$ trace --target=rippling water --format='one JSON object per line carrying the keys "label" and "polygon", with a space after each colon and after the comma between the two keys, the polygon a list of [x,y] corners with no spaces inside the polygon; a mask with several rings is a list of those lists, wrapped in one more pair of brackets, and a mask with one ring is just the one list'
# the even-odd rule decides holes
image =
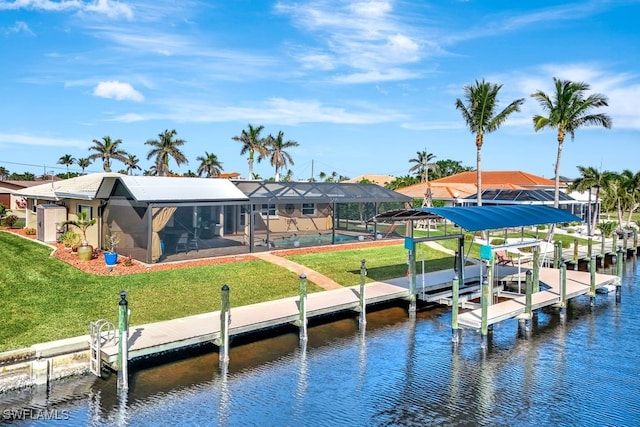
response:
{"label": "rippling water", "polygon": [[511,320],[495,325],[487,350],[481,350],[479,333],[463,330],[461,343],[455,347],[451,343],[450,310],[434,309],[419,312],[415,320],[408,319],[405,309],[394,307],[369,314],[365,334],[358,330],[357,318],[343,319],[310,328],[307,347],[298,347],[297,332],[232,346],[228,371],[220,371],[216,353],[208,353],[134,372],[127,398],[118,398],[115,377],[102,380],[87,377],[53,385],[49,391],[30,391],[0,396],[0,423],[8,420],[7,412],[28,407],[30,420],[15,423],[25,425],[229,426],[414,426],[435,425],[462,426],[640,426],[640,276],[636,260],[626,263],[621,300],[617,303],[614,294],[598,295],[593,309],[586,297],[571,301],[565,322],[561,322],[557,310],[550,308],[539,312],[529,339],[519,335],[517,321]]}

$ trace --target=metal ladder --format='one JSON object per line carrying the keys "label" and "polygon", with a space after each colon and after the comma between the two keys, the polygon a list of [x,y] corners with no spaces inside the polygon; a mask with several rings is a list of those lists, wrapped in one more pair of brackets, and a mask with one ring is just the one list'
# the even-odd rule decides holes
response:
{"label": "metal ladder", "polygon": [[115,343],[117,339],[116,331],[114,325],[110,321],[103,319],[90,322],[90,372],[99,377],[101,377],[102,364],[101,355],[101,348],[105,345],[113,341]]}

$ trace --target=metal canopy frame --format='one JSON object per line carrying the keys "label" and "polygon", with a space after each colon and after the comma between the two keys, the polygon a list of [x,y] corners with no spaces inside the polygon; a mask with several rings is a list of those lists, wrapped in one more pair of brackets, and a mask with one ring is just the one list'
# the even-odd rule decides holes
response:
{"label": "metal canopy frame", "polygon": [[375,184],[311,182],[277,182],[255,181],[234,181],[237,187],[253,202],[263,202],[268,200],[272,203],[288,203],[292,202],[305,203],[319,202],[356,203],[411,202],[412,198]]}

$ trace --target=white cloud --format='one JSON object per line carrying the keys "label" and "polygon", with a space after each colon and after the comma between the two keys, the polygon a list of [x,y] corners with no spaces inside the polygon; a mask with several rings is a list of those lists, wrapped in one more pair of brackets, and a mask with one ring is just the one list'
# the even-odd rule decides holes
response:
{"label": "white cloud", "polygon": [[0,133],[0,144],[14,144],[38,146],[59,147],[71,147],[86,148],[88,142],[84,141],[57,138],[20,134],[4,134]]}
{"label": "white cloud", "polygon": [[127,5],[118,1],[106,0],[98,0],[87,5],[81,10],[84,12],[91,12],[105,15],[111,18],[116,18],[123,17],[127,19],[133,19],[133,10]]}
{"label": "white cloud", "polygon": [[[298,45],[297,49],[304,52],[293,56],[300,59],[304,67],[308,68],[311,59],[322,59],[321,64],[331,64],[331,68],[327,67],[322,69],[352,68],[356,72],[345,72],[357,81],[386,81],[393,75],[400,75],[396,69],[402,64],[414,63],[420,60],[424,54],[423,46],[432,51],[438,51],[431,43],[423,44],[415,35],[422,31],[418,28],[402,20],[390,1],[373,1],[352,3],[331,1],[313,1],[307,4],[279,3],[275,6],[276,11],[290,16],[293,24],[301,31],[315,38],[319,44],[311,47]],[[338,78],[346,82],[350,79]],[[376,75],[381,80],[375,80]]]}
{"label": "white cloud", "polygon": [[112,120],[125,123],[155,120],[170,120],[178,122],[195,123],[210,123],[234,121],[243,122],[247,120],[265,123],[288,125],[299,125],[305,123],[362,124],[371,124],[407,120],[407,115],[403,113],[389,109],[382,110],[366,106],[354,106],[352,110],[342,107],[331,106],[316,100],[292,100],[281,98],[271,98],[259,103],[254,103],[250,106],[214,106],[203,103],[184,102],[180,100],[166,100],[166,112],[144,113],[128,113],[113,118]]}
{"label": "white cloud", "polygon": [[102,82],[99,82],[95,88],[94,87],[93,95],[100,97],[121,100],[129,100],[137,102],[140,102],[144,100],[144,96],[133,88],[129,83],[124,83],[117,81],[106,81]]}
{"label": "white cloud", "polygon": [[0,3],[0,10],[17,10],[22,9],[41,10],[53,12],[70,11],[76,11],[80,13],[95,13],[105,15],[111,18],[116,18],[123,17],[129,19],[133,18],[133,10],[127,5],[118,1],[110,0],[97,0],[86,2],[78,0],[63,0],[59,1],[45,0],[16,0],[12,2],[4,1]]}
{"label": "white cloud", "polygon": [[10,27],[5,28],[1,30],[4,34],[22,33],[26,33],[30,35],[35,35],[26,23],[22,21],[16,21],[14,25]]}

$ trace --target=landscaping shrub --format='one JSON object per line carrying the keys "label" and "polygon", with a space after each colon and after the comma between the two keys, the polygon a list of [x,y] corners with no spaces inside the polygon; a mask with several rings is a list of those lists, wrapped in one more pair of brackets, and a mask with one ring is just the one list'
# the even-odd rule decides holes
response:
{"label": "landscaping shrub", "polygon": [[9,215],[4,218],[4,225],[10,228],[14,227],[14,226],[18,220],[18,217],[15,215]]}
{"label": "landscaping shrub", "polygon": [[26,234],[29,235],[35,235],[36,233],[36,229],[34,228],[26,228],[25,231]]}

